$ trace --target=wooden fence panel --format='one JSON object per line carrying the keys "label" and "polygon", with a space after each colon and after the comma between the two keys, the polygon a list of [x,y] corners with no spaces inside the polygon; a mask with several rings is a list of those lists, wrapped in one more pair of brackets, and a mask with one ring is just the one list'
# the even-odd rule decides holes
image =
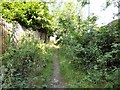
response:
{"label": "wooden fence panel", "polygon": [[0,25],[0,54],[2,54],[2,25]]}
{"label": "wooden fence panel", "polygon": [[5,53],[6,47],[7,49],[9,42],[8,44],[8,39],[10,34],[8,28],[5,23],[5,21],[4,23],[1,19],[0,24],[0,54],[1,54]]}

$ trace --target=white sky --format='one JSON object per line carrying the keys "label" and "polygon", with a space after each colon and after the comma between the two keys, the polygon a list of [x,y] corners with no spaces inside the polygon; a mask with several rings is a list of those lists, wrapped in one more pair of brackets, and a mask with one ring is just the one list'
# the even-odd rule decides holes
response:
{"label": "white sky", "polygon": [[[114,5],[109,6],[106,10],[103,10],[103,9],[105,6],[107,0],[90,0],[90,12],[91,14],[94,13],[94,15],[98,17],[98,19],[96,23],[98,26],[106,25],[107,24],[111,22],[112,20],[113,22],[113,16],[114,17],[113,13],[118,13],[118,8],[116,7],[114,7]],[[82,13],[82,17],[85,19],[88,15],[88,5],[87,5],[83,8]],[[56,0],[57,3],[58,1],[58,3],[62,1],[63,2],[72,2],[76,3],[77,0]],[[114,18],[115,19],[117,19],[117,17]]]}
{"label": "white sky", "polygon": [[[105,5],[106,0],[90,0],[90,13],[94,13],[94,15],[98,16],[98,19],[96,23],[98,26],[106,25],[107,24],[113,20],[114,15],[112,14],[114,13],[118,13],[118,8],[116,7],[114,7],[114,5],[109,6],[106,10],[104,10],[102,9],[106,6]],[[86,18],[88,15],[88,6],[86,5],[82,12],[82,13],[84,16],[82,17]],[[117,17],[114,18],[115,19],[117,19]]]}

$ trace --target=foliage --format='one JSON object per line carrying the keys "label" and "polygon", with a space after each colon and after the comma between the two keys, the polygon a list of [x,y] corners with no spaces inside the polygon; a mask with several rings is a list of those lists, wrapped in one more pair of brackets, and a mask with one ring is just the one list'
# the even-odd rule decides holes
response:
{"label": "foliage", "polygon": [[[119,30],[118,21],[120,20],[116,20],[105,26],[101,27],[100,28],[96,27],[95,20],[96,22],[97,17],[93,16],[92,17],[88,17],[88,19],[84,20],[83,21],[79,15],[75,15],[74,6],[74,5],[69,3],[68,6],[69,4],[72,8],[69,9],[69,5],[67,8],[67,3],[64,10],[61,10],[59,14],[56,19],[57,23],[56,28],[57,28],[59,33],[58,36],[58,42],[64,49],[64,54],[66,54],[66,57],[67,61],[64,61],[70,63],[76,71],[80,71],[80,70],[84,71],[85,75],[85,76],[81,81],[83,84],[85,81],[86,80],[91,83],[92,87],[111,87],[109,88],[115,87],[115,88],[119,86],[118,78],[120,65],[119,66],[120,61],[119,52],[120,54],[119,47],[120,42],[119,39],[120,39],[119,34],[120,33]],[[88,23],[90,23],[90,31],[88,31]],[[110,78],[114,76],[117,76],[114,78]],[[100,85],[100,83],[102,83],[105,85]],[[70,9],[71,11],[70,13],[69,11]],[[72,9],[73,11],[74,13],[72,13]]]}
{"label": "foliage", "polygon": [[24,26],[28,28],[31,27],[35,30],[47,32],[51,35],[52,34],[52,30],[53,30],[51,26],[53,21],[53,19],[51,15],[49,14],[49,10],[47,5],[45,4],[47,3],[41,2],[33,2],[35,3],[31,2],[3,2],[2,1],[1,6],[2,9],[0,13],[2,13],[2,17],[8,21],[9,22],[17,21],[19,23]]}
{"label": "foliage", "polygon": [[[88,88],[92,87],[118,88],[120,88],[120,84],[119,80],[120,74],[120,35],[119,24],[118,26],[119,19],[112,22],[105,26],[97,27],[95,23],[98,17],[94,16],[89,17],[85,20],[83,20],[78,9],[79,5],[71,2],[69,3],[64,3],[64,9],[58,6],[54,11],[53,9],[53,14],[54,18],[50,17],[52,16],[48,14],[48,8],[44,2],[37,3],[39,2],[33,4],[32,2],[16,3],[18,2],[12,3],[2,3],[3,12],[3,17],[10,21],[17,21],[22,24],[23,24],[27,27],[31,27],[38,30],[48,30],[52,28],[56,31],[57,39],[57,44],[61,45],[59,56],[62,76],[66,83],[68,87],[84,87]],[[18,47],[11,47],[7,49],[7,53],[4,54],[3,59],[3,66],[5,67],[3,83],[3,87],[31,87],[29,86],[36,87],[40,87],[41,84],[46,87],[46,83],[49,78],[48,76],[51,72],[51,60],[48,59],[52,57],[52,50],[50,50],[44,45],[37,40],[33,38],[23,38],[17,46]],[[81,2],[83,7],[87,4],[86,0],[77,0]],[[90,30],[88,30],[88,25],[89,23]],[[41,75],[37,78],[36,75]],[[27,83],[32,82],[34,83]],[[109,7],[109,2],[108,5]]]}
{"label": "foliage", "polygon": [[[54,26],[56,31],[58,42],[59,43],[69,43],[71,40],[71,42],[75,40],[73,39],[76,38],[82,35],[82,33],[86,32],[88,28],[88,22],[89,24],[91,29],[96,30],[97,28],[95,22],[97,19],[97,17],[93,15],[92,16],[87,18],[86,20],[82,20],[81,16],[79,15],[80,13],[80,11],[76,11],[78,7],[78,4],[77,4],[70,2],[68,3],[64,3],[64,9],[63,9],[59,7],[56,8],[58,9],[55,9],[53,13],[54,13],[55,21],[55,22]],[[64,40],[67,39],[69,40]]]}
{"label": "foliage", "polygon": [[[107,83],[105,87],[119,87],[119,83],[117,79],[118,79],[119,75],[119,74],[117,74],[115,79],[111,78],[110,77],[114,76],[117,71],[119,73],[118,70],[120,68],[119,64],[120,60],[119,53],[120,53],[119,49],[119,43],[120,45],[119,38],[120,38],[118,34],[119,34],[119,28],[111,26],[108,26],[103,29],[103,27],[99,28],[101,29],[100,32],[92,31],[89,33],[84,33],[78,40],[77,38],[78,43],[77,44],[73,50],[70,51],[75,54],[74,59],[71,60],[71,62],[75,67],[77,70],[81,69],[85,71],[88,75],[86,77],[88,81],[89,79],[91,83],[95,83],[102,82],[103,80]],[[70,44],[66,44],[71,46],[68,47],[72,47],[74,46]],[[111,85],[108,85],[109,84]]]}
{"label": "foliage", "polygon": [[[24,87],[22,88],[31,87],[42,87],[43,84],[47,83],[48,79],[48,78],[43,76],[46,74],[52,75],[51,74],[51,63],[52,57],[51,59],[52,53],[52,49],[51,49],[43,44],[39,42],[39,40],[33,37],[27,37],[30,35],[26,35],[26,37],[24,36],[19,43],[18,43],[16,47],[12,47],[12,46],[8,48],[7,52],[3,55],[2,60],[2,65],[4,66],[3,79],[2,83],[3,81],[2,87],[5,88],[19,88]],[[40,83],[39,82],[39,86],[35,86],[37,85],[34,83],[29,83],[35,80],[33,79],[38,75],[39,73],[39,77],[38,79]],[[43,70],[49,70],[49,72],[43,72]],[[46,81],[41,81],[44,79]],[[43,78],[40,78],[41,77]]]}

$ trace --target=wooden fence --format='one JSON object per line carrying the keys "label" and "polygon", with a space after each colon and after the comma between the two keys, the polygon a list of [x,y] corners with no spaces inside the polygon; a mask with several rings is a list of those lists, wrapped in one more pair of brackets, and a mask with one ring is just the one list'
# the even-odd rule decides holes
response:
{"label": "wooden fence", "polygon": [[[5,52],[6,48],[9,46],[10,42],[10,37],[12,33],[12,31],[7,27],[9,26],[7,26],[5,21],[1,19],[0,22],[0,54],[6,53]],[[17,43],[18,41],[16,37],[14,37],[14,40],[13,42],[15,45],[14,41]]]}
{"label": "wooden fence", "polygon": [[1,19],[0,24],[0,54],[4,53],[5,51],[6,44],[5,43],[7,36],[8,38],[8,33],[6,29],[7,29],[7,27],[3,21]]}

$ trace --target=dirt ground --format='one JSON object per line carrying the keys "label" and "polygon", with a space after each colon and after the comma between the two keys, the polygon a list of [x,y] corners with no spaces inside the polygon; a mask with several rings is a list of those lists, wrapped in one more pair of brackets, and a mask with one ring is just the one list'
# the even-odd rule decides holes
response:
{"label": "dirt ground", "polygon": [[51,79],[49,87],[52,88],[64,88],[64,86],[63,82],[61,82],[60,70],[59,66],[58,57],[58,49],[59,48],[55,47],[54,52],[54,56],[53,61],[54,59],[53,64],[53,72],[52,79]]}

